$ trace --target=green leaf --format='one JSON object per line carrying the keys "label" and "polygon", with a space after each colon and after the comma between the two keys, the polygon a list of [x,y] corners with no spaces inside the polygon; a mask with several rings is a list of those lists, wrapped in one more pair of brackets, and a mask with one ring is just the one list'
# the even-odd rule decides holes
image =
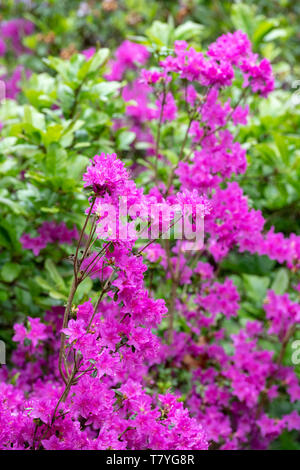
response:
{"label": "green leaf", "polygon": [[69,86],[66,84],[62,83],[58,85],[57,95],[58,93],[58,98],[61,102],[61,106],[64,112],[68,111],[73,105],[75,98],[75,94],[73,89]]}
{"label": "green leaf", "polygon": [[57,300],[62,300],[66,301],[67,300],[67,296],[65,293],[59,292],[57,291],[53,285],[46,280],[40,276],[36,276],[35,279],[35,280],[39,286],[53,298]]}
{"label": "green leaf", "polygon": [[9,231],[4,227],[2,226],[0,226],[0,245],[3,246],[10,248],[9,247],[11,246],[12,242]]}
{"label": "green leaf", "polygon": [[172,25],[158,21],[154,21],[150,28],[146,31],[146,34],[149,39],[156,44],[160,46],[168,46],[170,42],[171,36],[173,29]]}
{"label": "green leaf", "polygon": [[16,202],[12,200],[5,197],[0,197],[0,204],[6,205],[7,206],[16,214],[21,214],[25,215],[26,214],[26,210],[23,208]]}
{"label": "green leaf", "polygon": [[61,176],[66,173],[67,169],[66,164],[68,155],[65,149],[64,149],[57,143],[52,142],[48,148],[48,151],[46,157],[46,174],[51,176],[55,176],[59,174]]}
{"label": "green leaf", "polygon": [[66,301],[67,299],[67,295],[65,295],[60,292],[58,292],[54,290],[50,290],[49,293],[49,295],[53,298],[57,300],[62,300]]}
{"label": "green leaf", "polygon": [[96,95],[100,100],[107,101],[109,97],[111,97],[119,90],[122,85],[122,83],[114,81],[110,82],[102,82],[95,85],[91,88],[90,92],[92,95]]}
{"label": "green leaf", "polygon": [[3,290],[0,290],[0,301],[3,302],[7,300],[8,298],[8,292]]}
{"label": "green leaf", "polygon": [[77,289],[75,296],[74,303],[79,303],[83,300],[85,296],[90,295],[90,292],[92,288],[93,283],[91,279],[88,277],[81,283],[80,283]]}
{"label": "green leaf", "polygon": [[260,22],[255,30],[253,37],[253,40],[256,45],[258,45],[271,30],[275,27],[278,22],[276,20],[272,19],[268,20],[270,19]]}
{"label": "green leaf", "polygon": [[289,157],[288,142],[286,138],[281,134],[277,133],[273,133],[274,139],[279,152],[283,162],[287,165],[289,164]]}
{"label": "green leaf", "polygon": [[98,374],[98,370],[96,369],[92,371],[94,372],[91,373],[91,377],[96,378]]}
{"label": "green leaf", "polygon": [[177,165],[179,159],[178,155],[175,151],[168,149],[167,150],[163,150],[165,151],[163,152],[166,156],[169,161],[174,165]]}
{"label": "green leaf", "polygon": [[4,154],[9,154],[13,152],[14,147],[17,142],[17,138],[15,137],[5,137],[7,138],[3,138],[0,142],[0,153],[6,155]]}
{"label": "green leaf", "polygon": [[59,74],[67,81],[69,77],[68,76],[68,68],[70,67],[69,62],[64,60],[57,57],[49,56],[51,57],[45,58],[44,57],[43,61],[48,67],[53,69]]}
{"label": "green leaf", "polygon": [[30,124],[34,129],[41,130],[45,130],[45,119],[44,114],[43,114],[39,112],[33,107],[29,105],[25,105],[23,109],[23,122],[26,124]]}
{"label": "green leaf", "polygon": [[232,6],[231,11],[231,18],[234,25],[237,30],[241,29],[246,32],[249,37],[252,38],[255,27],[257,23],[257,20],[254,14],[254,10],[252,6],[243,3],[239,3]]}

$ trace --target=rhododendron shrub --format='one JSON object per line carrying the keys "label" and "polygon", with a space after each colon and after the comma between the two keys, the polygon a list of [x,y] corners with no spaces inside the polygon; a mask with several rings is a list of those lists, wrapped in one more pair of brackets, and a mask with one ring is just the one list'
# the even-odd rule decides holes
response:
{"label": "rhododendron shrub", "polygon": [[[37,145],[37,161],[45,159],[45,166],[34,173],[25,165],[26,174],[42,186],[52,162],[57,170],[50,178],[53,191],[62,191],[62,213],[72,209],[72,197],[68,198],[68,169],[64,166],[62,176],[58,174],[71,146],[73,160],[87,135],[92,139],[85,157],[91,158],[74,193],[75,216],[67,223],[50,219],[36,226],[39,237],[32,237],[28,228],[20,234],[22,249],[30,255],[43,256],[50,244],[78,242],[65,259],[64,271],[50,259],[44,263],[55,284],[55,289],[38,277],[52,301],[42,319],[30,313],[24,322],[15,323],[13,340],[17,343],[10,367],[1,369],[1,448],[9,449],[267,449],[284,432],[300,431],[300,417],[297,406],[300,396],[299,380],[295,369],[287,359],[288,348],[299,335],[300,316],[298,271],[300,259],[300,235],[279,233],[252,204],[239,182],[247,172],[246,149],[238,139],[240,129],[246,125],[256,102],[266,99],[275,86],[270,62],[253,52],[250,40],[241,30],[221,36],[205,50],[198,50],[184,41],[176,41],[171,49],[159,50],[151,57],[146,38],[143,45],[125,41],[106,65],[107,51],[90,50],[74,56],[69,63],[51,58],[47,62],[59,75],[50,83],[59,91],[47,100],[29,93],[29,98],[38,100],[39,114],[32,114],[32,119],[43,116],[43,105],[49,109],[37,143],[28,124],[31,146]],[[204,234],[200,244],[191,245],[186,232],[179,238],[175,232],[175,210],[189,207],[190,226],[197,231],[196,216],[200,205],[204,219]],[[98,93],[110,109],[110,135],[97,121],[109,123],[93,105]],[[242,261],[249,259],[255,266],[255,273],[241,270]],[[120,208],[121,199],[126,198],[127,210],[125,217]],[[149,209],[154,206],[160,210],[158,218],[152,217]],[[54,121],[59,115],[64,126],[58,130]],[[94,151],[103,140],[105,151]],[[23,142],[13,141],[18,153]],[[106,80],[97,78],[100,69]],[[69,74],[75,83],[70,88]],[[70,94],[67,101],[62,89]],[[166,224],[166,213],[172,213]]]}

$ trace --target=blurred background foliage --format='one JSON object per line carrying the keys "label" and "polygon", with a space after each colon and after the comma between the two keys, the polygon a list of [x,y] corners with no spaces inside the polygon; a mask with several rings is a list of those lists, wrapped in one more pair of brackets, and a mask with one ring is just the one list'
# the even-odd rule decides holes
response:
{"label": "blurred background foliage", "polygon": [[[82,193],[81,174],[90,158],[99,151],[119,153],[129,165],[140,156],[139,150],[133,156],[130,146],[135,137],[127,128],[113,129],[113,121],[124,115],[125,105],[121,97],[122,82],[107,82],[103,76],[109,54],[126,38],[144,43],[155,53],[164,54],[176,39],[186,39],[198,49],[203,48],[223,33],[240,29],[248,34],[255,51],[271,61],[276,79],[276,90],[265,100],[249,98],[251,117],[247,125],[239,128],[237,138],[247,150],[249,165],[246,174],[237,178],[254,207],[261,210],[267,221],[267,228],[274,226],[276,231],[300,233],[300,97],[298,91],[300,87],[300,3],[287,0],[238,2],[210,0],[155,1],[151,0],[111,0],[79,2],[74,0],[24,1],[7,0],[0,3],[1,20],[24,17],[35,24],[34,33],[24,38],[23,43],[32,53],[22,53],[18,58],[9,50],[0,60],[0,75],[12,72],[18,63],[32,71],[31,77],[24,79],[18,101],[8,100],[0,106],[0,122],[5,123],[0,144],[0,300],[1,304],[0,337],[12,348],[12,324],[28,315],[37,316],[53,305],[61,305],[65,302],[73,267],[68,259],[72,252],[72,245],[49,245],[36,257],[29,251],[23,250],[19,240],[23,232],[34,234],[37,228],[46,220],[65,221],[70,229],[74,223],[80,226],[86,204],[86,195]],[[230,276],[237,285],[242,296],[240,319],[260,317],[266,290],[271,287],[278,293],[289,292],[296,300],[296,294],[291,288],[295,280],[294,274],[267,258],[244,254],[231,253],[221,265],[219,275]],[[287,449],[300,447],[291,433],[284,433],[274,447]],[[180,374],[172,378],[171,370],[163,369],[159,386],[163,392],[175,380],[180,381]],[[79,303],[91,296],[92,281],[87,279],[76,299]],[[98,51],[88,62],[79,52],[90,47],[96,47]],[[169,285],[160,286],[159,276],[157,280],[158,297],[164,295]],[[290,366],[288,349],[285,363]]]}

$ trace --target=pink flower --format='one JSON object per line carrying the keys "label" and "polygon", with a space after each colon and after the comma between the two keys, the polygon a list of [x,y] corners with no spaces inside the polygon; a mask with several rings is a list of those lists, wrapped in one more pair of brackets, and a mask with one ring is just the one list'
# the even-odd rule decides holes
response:
{"label": "pink flower", "polygon": [[124,187],[124,185],[128,178],[128,174],[123,163],[117,158],[116,154],[107,154],[103,153],[95,156],[83,177],[85,187],[92,187],[94,191],[97,195],[103,195],[106,193],[113,193],[116,189]]}
{"label": "pink flower", "polygon": [[82,319],[75,320],[71,319],[68,324],[67,328],[61,330],[68,338],[69,343],[72,343],[78,341],[81,337],[85,335],[86,331],[86,326],[84,320]]}
{"label": "pink flower", "polygon": [[261,431],[262,436],[264,437],[271,434],[272,435],[278,436],[281,432],[283,427],[283,422],[281,421],[270,418],[265,414],[264,414],[258,419],[257,423]]}
{"label": "pink flower", "polygon": [[43,341],[47,339],[48,336],[46,332],[46,325],[42,323],[39,318],[34,318],[28,317],[28,328],[26,329],[24,325],[18,324],[14,325],[15,334],[13,340],[17,342],[23,343],[26,339],[30,341],[33,347],[36,347],[39,341]]}
{"label": "pink flower", "polygon": [[299,413],[295,410],[290,413],[291,414],[285,415],[284,414],[283,419],[289,431],[293,430],[297,430],[300,431],[300,417]]}
{"label": "pink flower", "polygon": [[134,43],[126,39],[117,49],[115,53],[116,59],[110,62],[111,68],[110,74],[105,77],[109,80],[121,80],[124,74],[127,69],[135,69],[137,65],[144,65],[148,59],[149,53],[146,47],[142,45]]}

